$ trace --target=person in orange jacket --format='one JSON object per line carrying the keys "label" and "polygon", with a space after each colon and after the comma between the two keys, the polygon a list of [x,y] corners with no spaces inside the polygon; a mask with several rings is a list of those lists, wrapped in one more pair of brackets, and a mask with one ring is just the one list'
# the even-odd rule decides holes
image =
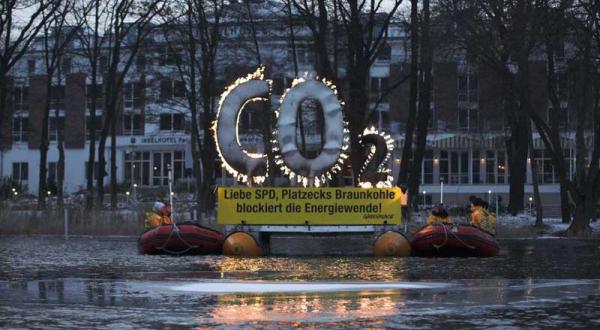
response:
{"label": "person in orange jacket", "polygon": [[451,224],[452,222],[449,218],[448,212],[442,204],[441,204],[434,208],[429,216],[426,224],[430,225],[436,223],[446,223]]}
{"label": "person in orange jacket", "polygon": [[471,224],[480,228],[488,232],[493,235],[497,234],[496,233],[496,217],[494,213],[489,211],[485,206],[486,204],[482,199],[478,198],[471,198]]}
{"label": "person in orange jacket", "polygon": [[145,219],[145,229],[151,229],[158,226],[168,224],[172,224],[171,213],[171,208],[168,203],[156,202],[153,207],[151,211],[146,212]]}

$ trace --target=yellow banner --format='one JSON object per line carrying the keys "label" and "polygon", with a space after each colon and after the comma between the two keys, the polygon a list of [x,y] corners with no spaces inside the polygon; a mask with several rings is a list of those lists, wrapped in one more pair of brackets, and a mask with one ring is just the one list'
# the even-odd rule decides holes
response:
{"label": "yellow banner", "polygon": [[218,224],[282,225],[338,225],[399,224],[401,220],[401,205],[402,193],[400,188],[372,188],[368,189],[348,187],[336,188],[298,188],[294,187],[260,188],[232,187],[218,187]]}

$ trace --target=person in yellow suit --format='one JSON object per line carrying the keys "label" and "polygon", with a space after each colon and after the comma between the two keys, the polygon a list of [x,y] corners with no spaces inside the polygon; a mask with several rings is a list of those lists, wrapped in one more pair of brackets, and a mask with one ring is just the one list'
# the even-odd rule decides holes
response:
{"label": "person in yellow suit", "polygon": [[472,224],[488,232],[493,235],[497,234],[496,233],[496,217],[494,213],[488,210],[485,206],[485,202],[479,198],[472,198],[471,201],[471,224]]}
{"label": "person in yellow suit", "polygon": [[440,204],[440,205],[433,209],[429,217],[428,216],[427,224],[430,225],[436,223],[446,223],[451,224],[452,222],[449,218],[448,212],[447,211],[444,207],[444,206]]}
{"label": "person in yellow suit", "polygon": [[145,214],[145,230],[151,229],[158,226],[168,224],[172,224],[171,215],[171,210],[170,205],[160,202],[156,202],[151,210]]}

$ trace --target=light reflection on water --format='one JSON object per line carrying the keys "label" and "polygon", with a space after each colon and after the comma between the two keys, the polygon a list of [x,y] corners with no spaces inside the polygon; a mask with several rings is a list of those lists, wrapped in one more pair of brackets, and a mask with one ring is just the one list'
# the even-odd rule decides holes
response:
{"label": "light reflection on water", "polygon": [[[205,327],[268,328],[323,327],[327,328],[394,327],[411,328],[445,326],[450,328],[527,327],[600,328],[600,268],[598,264],[600,253],[597,241],[550,240],[534,241],[521,240],[503,241],[501,256],[488,259],[446,259],[342,257],[298,258],[273,257],[255,258],[232,258],[217,256],[175,258],[137,255],[134,240],[94,239],[73,239],[67,243],[55,238],[0,237],[0,328],[23,327],[33,328],[62,327],[68,328],[113,327],[153,328],[160,327]],[[225,287],[235,284],[252,285],[257,283],[264,285],[280,284],[272,293],[246,291],[242,293],[208,293],[204,290],[172,290],[176,287],[207,285]],[[352,288],[318,287],[329,283],[356,285]],[[391,288],[385,286],[403,283],[422,285]],[[292,286],[308,285],[305,289],[289,290]],[[360,287],[365,283],[382,285],[378,287]],[[428,287],[427,283],[451,284]]]}
{"label": "light reflection on water", "polygon": [[[294,319],[299,325],[308,321],[313,322],[336,322],[347,320],[378,318],[392,316],[404,307],[400,292],[382,292],[383,295],[376,295],[365,292],[358,293],[358,297],[354,295],[338,296],[332,301],[331,297],[316,295],[302,295],[282,297],[256,297],[234,296],[228,295],[219,297],[218,305],[209,315],[210,320],[218,324],[229,325],[236,325],[255,322],[288,322]],[[205,321],[205,316],[200,315],[201,321]]]}

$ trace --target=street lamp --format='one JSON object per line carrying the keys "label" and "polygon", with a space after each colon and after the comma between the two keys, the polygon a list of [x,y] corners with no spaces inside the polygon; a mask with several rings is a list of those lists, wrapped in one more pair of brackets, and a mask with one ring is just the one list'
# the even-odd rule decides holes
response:
{"label": "street lamp", "polygon": [[529,199],[529,207],[530,209],[529,212],[530,210],[529,214],[532,215],[533,213],[533,197],[530,196],[528,199]]}
{"label": "street lamp", "polygon": [[425,209],[426,205],[426,196],[427,192],[425,191],[422,192],[423,196],[423,209]]}
{"label": "street lamp", "polygon": [[489,205],[491,201],[491,197],[492,191],[490,190],[488,190],[488,205]]}

